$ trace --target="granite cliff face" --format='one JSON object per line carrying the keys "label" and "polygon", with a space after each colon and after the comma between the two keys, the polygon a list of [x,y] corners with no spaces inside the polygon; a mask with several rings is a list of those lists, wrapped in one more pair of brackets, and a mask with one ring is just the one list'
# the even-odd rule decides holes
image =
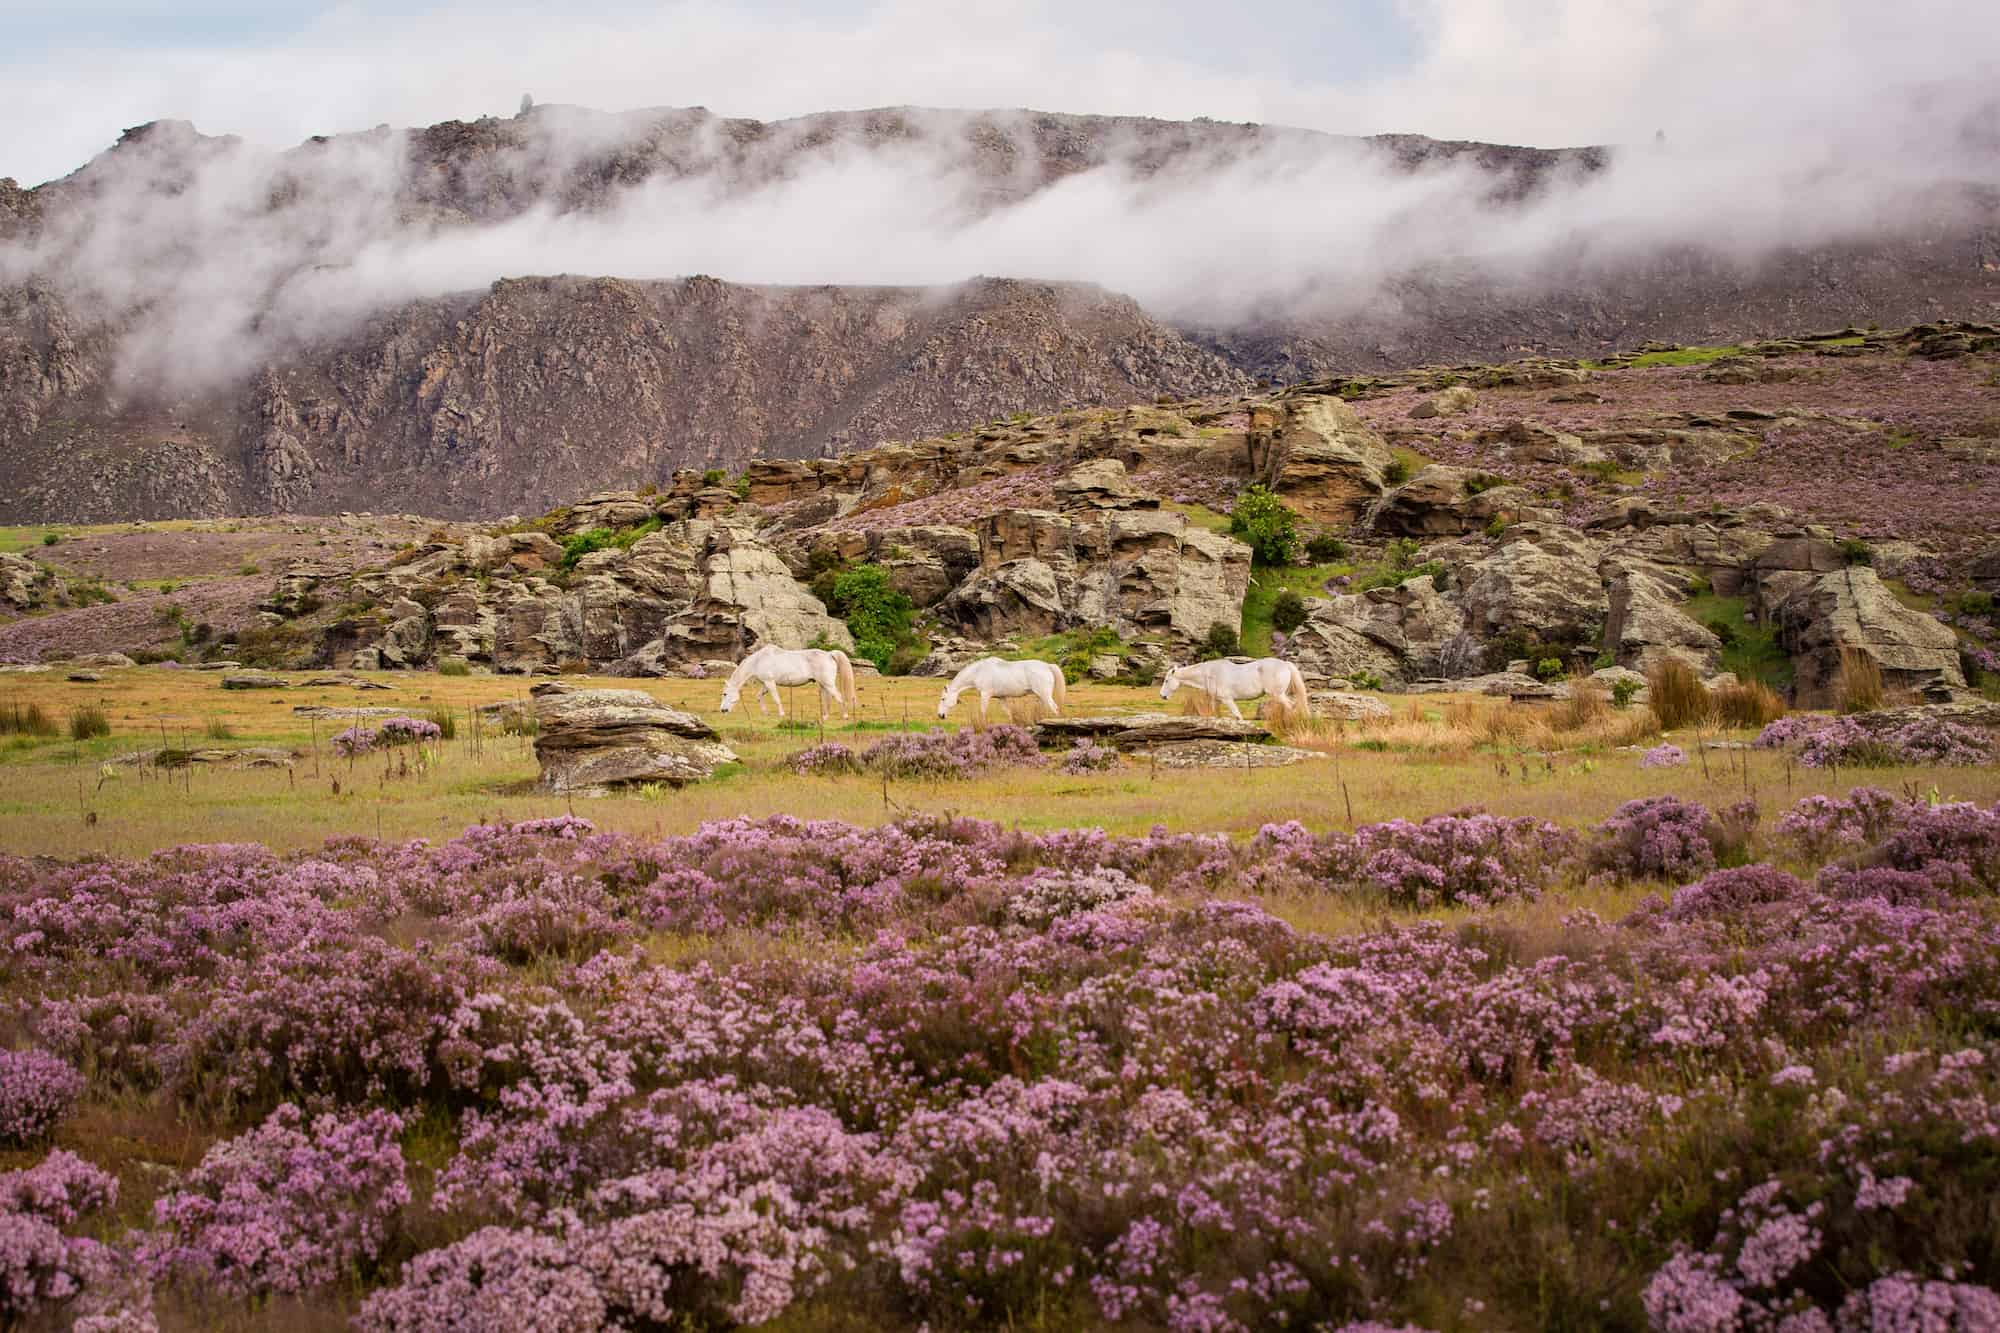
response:
{"label": "granite cliff face", "polygon": [[[170,121],[140,127],[74,174],[30,191],[0,180],[0,520],[78,520],[352,508],[482,517],[543,510],[591,489],[664,483],[678,467],[737,469],[752,458],[797,458],[951,431],[1071,405],[1119,406],[1439,362],[1602,352],[1656,338],[1708,343],[1845,322],[1991,318],[2000,310],[2000,198],[1976,185],[1911,202],[1895,228],[1865,241],[1806,243],[1751,258],[1691,247],[1547,258],[1502,274],[1440,254],[1419,256],[1365,298],[1308,290],[1278,304],[1212,291],[1229,318],[1150,312],[1120,294],[1031,273],[939,287],[747,286],[700,278],[624,280],[643,255],[562,250],[610,277],[537,277],[509,271],[488,286],[437,277],[478,268],[481,247],[608,215],[669,190],[717,208],[796,186],[804,210],[828,173],[930,172],[937,217],[975,225],[1099,179],[1228,195],[1246,163],[1340,165],[1374,181],[1431,173],[1498,218],[1607,169],[1605,149],[1545,150],[1395,136],[1351,140],[1276,127],[1104,117],[892,109],[764,123],[675,108],[614,115],[543,106],[521,116],[320,138],[271,154]],[[422,247],[425,286],[396,265]]]}

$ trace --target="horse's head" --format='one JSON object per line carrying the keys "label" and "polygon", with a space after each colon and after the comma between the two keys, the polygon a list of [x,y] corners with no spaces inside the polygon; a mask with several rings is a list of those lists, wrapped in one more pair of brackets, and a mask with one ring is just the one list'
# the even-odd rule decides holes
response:
{"label": "horse's head", "polygon": [[940,719],[946,718],[957,703],[963,687],[954,682],[945,687],[941,693],[937,713]]}
{"label": "horse's head", "polygon": [[743,683],[738,679],[733,677],[725,683],[720,705],[720,711],[726,714],[732,711],[739,699]]}
{"label": "horse's head", "polygon": [[1170,668],[1161,681],[1160,696],[1163,701],[1170,698],[1175,689],[1186,683],[1182,677],[1182,672],[1187,668],[1181,667]]}

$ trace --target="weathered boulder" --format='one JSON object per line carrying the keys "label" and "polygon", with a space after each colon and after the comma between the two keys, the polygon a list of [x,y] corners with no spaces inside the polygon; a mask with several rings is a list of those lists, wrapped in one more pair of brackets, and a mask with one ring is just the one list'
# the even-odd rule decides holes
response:
{"label": "weathered boulder", "polygon": [[1054,483],[1052,489],[1067,505],[1077,507],[1116,508],[1128,507],[1144,500],[1150,506],[1157,506],[1157,498],[1144,495],[1130,480],[1124,462],[1114,458],[1094,458],[1078,464]]}
{"label": "weathered boulder", "polygon": [[130,668],[136,665],[134,659],[123,653],[115,651],[83,654],[73,659],[72,664],[79,667],[98,669],[119,669]]}
{"label": "weathered boulder", "polygon": [[1843,554],[1832,542],[1804,534],[1795,533],[1776,538],[1750,561],[1745,574],[1745,591],[1751,599],[1753,611],[1767,615],[1798,591],[1814,585],[1826,574],[1843,569],[1847,563]]}
{"label": "weathered boulder", "polygon": [[579,532],[600,528],[615,530],[638,525],[654,517],[655,505],[632,492],[604,492],[591,495],[570,506],[564,526],[566,531]]}
{"label": "weathered boulder", "polygon": [[1603,642],[1619,666],[1644,674],[1670,657],[1682,660],[1700,672],[1710,670],[1718,659],[1722,646],[1719,638],[1680,609],[1684,589],[1669,576],[1649,566],[1628,566],[1617,571],[1611,584]]}
{"label": "weathered boulder", "polygon": [[1207,769],[1246,769],[1290,766],[1304,761],[1327,758],[1324,753],[1278,744],[1225,741],[1210,738],[1154,744],[1146,749],[1149,763],[1171,770]]}
{"label": "weathered boulder", "polygon": [[94,683],[101,682],[103,677],[100,671],[83,668],[77,668],[69,671],[66,678],[69,682],[78,683]]}
{"label": "weathered boulder", "polygon": [[0,611],[19,613],[63,602],[66,587],[53,570],[23,556],[11,553],[0,553]]}
{"label": "weathered boulder", "polygon": [[1496,517],[1509,518],[1535,507],[1536,497],[1519,485],[1484,485],[1488,479],[1476,471],[1434,463],[1380,498],[1368,512],[1368,525],[1378,533],[1391,536],[1430,537],[1458,535],[1485,530]]}
{"label": "weathered boulder", "polygon": [[739,530],[719,529],[709,538],[701,566],[703,575],[694,603],[666,624],[663,633],[670,657],[677,660],[740,656],[764,642],[792,648],[804,647],[817,641],[851,652],[854,642],[845,624],[828,614],[823,603],[795,579],[773,547]]}
{"label": "weathered boulder", "polygon": [[1608,599],[1598,576],[1598,544],[1568,527],[1522,523],[1505,531],[1497,551],[1466,569],[1460,596],[1470,631],[1483,638],[1519,631],[1545,641],[1594,641],[1605,620]]}
{"label": "weathered boulder", "polygon": [[1028,557],[977,570],[939,604],[939,611],[949,620],[966,628],[975,637],[988,640],[1011,636],[1042,636],[1057,631],[1070,619],[1055,569],[1038,558]]}
{"label": "weathered boulder", "polygon": [[1459,415],[1472,411],[1477,406],[1477,393],[1466,385],[1454,385],[1421,400],[1407,414],[1413,419],[1430,419],[1442,416]]}
{"label": "weathered boulder", "polygon": [[1316,395],[1288,402],[1266,470],[1265,482],[1302,516],[1314,522],[1343,525],[1353,521],[1383,490],[1383,475],[1393,456],[1385,441],[1361,420],[1351,407],[1336,397]]}
{"label": "weathered boulder", "polygon": [[1854,566],[1823,574],[1778,605],[1775,618],[1778,642],[1793,657],[1799,705],[1819,708],[1835,702],[1835,688],[1844,651],[1860,652],[1878,664],[1885,686],[1914,690],[1964,688],[1956,635],[1925,613],[1903,606],[1870,567]]}
{"label": "weathered boulder", "polygon": [[696,716],[665,706],[641,691],[574,687],[558,680],[534,687],[534,711],[538,732],[534,745],[544,789],[581,794],[630,784],[659,783],[680,786],[712,776],[718,767],[737,758],[709,725]]}
{"label": "weathered boulder", "polygon": [[1309,694],[1312,711],[1315,716],[1357,722],[1389,718],[1392,710],[1386,701],[1375,695],[1348,691],[1316,691]]}
{"label": "weathered boulder", "polygon": [[1307,601],[1308,619],[1288,638],[1287,655],[1306,673],[1351,678],[1364,673],[1388,682],[1438,674],[1441,650],[1466,627],[1462,611],[1441,595],[1429,575],[1410,579],[1397,586]]}

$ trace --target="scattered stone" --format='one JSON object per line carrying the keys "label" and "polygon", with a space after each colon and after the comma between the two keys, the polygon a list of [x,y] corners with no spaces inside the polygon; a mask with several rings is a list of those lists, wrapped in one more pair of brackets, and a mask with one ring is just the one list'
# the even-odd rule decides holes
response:
{"label": "scattered stone", "polygon": [[1463,414],[1473,410],[1477,403],[1477,393],[1468,386],[1459,385],[1448,388],[1417,403],[1408,414],[1412,419],[1430,419],[1442,416]]}
{"label": "scattered stone", "polygon": [[1354,722],[1382,719],[1389,717],[1392,711],[1387,702],[1374,695],[1337,690],[1309,692],[1309,699],[1315,716]]}
{"label": "scattered stone", "polygon": [[196,669],[204,671],[233,671],[241,668],[241,663],[233,660],[216,660],[200,663]]}
{"label": "scattered stone", "polygon": [[285,689],[290,687],[290,682],[268,672],[249,671],[224,674],[220,687],[226,690],[248,690]]}
{"label": "scattered stone", "polygon": [[1223,716],[1207,717],[1191,714],[1139,713],[1042,719],[1036,726],[1037,740],[1044,744],[1067,744],[1077,738],[1088,737],[1105,741],[1121,749],[1151,748],[1165,744],[1194,740],[1230,742],[1269,741],[1273,735],[1262,723]]}
{"label": "scattered stone", "polygon": [[1147,748],[1148,759],[1161,767],[1176,770],[1199,769],[1239,769],[1289,766],[1307,760],[1326,759],[1325,753],[1276,744],[1266,744],[1205,739],[1161,743]]}
{"label": "scattered stone", "polygon": [[135,667],[136,663],[132,658],[121,652],[87,654],[74,659],[73,666],[89,669],[121,669]]}
{"label": "scattered stone", "polygon": [[295,752],[277,747],[206,748],[186,749],[167,747],[124,754],[109,761],[116,765],[179,768],[191,765],[239,769],[265,769],[290,767],[296,757]]}
{"label": "scattered stone", "polygon": [[99,671],[79,669],[70,671],[67,676],[67,681],[81,683],[93,683],[100,682],[103,678]]}
{"label": "scattered stone", "polygon": [[679,786],[711,777],[717,768],[738,758],[709,725],[696,716],[661,704],[643,691],[587,688],[552,681],[533,688],[537,734],[535,749],[545,790],[588,795],[635,784],[658,783]]}
{"label": "scattered stone", "polygon": [[336,673],[311,677],[301,682],[303,687],[344,688],[367,691],[389,691],[396,688],[388,684],[345,673]]}

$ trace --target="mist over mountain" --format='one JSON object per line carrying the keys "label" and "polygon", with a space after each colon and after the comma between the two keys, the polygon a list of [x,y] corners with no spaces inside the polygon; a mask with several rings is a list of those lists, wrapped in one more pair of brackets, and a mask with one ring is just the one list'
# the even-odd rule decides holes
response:
{"label": "mist over mountain", "polygon": [[138,127],[75,173],[31,190],[0,181],[0,517],[72,519],[362,507],[473,515],[542,508],[589,489],[662,480],[679,466],[732,467],[753,456],[801,456],[955,429],[1013,413],[1236,391],[1249,382],[1529,353],[1589,355],[1653,338],[1703,342],[1851,323],[2000,313],[2000,103],[1974,85],[1946,84],[1808,138],[1543,150],[1392,135],[1361,139],[1241,123],[898,108],[760,123],[684,108],[613,114],[542,105],[510,117],[314,138],[283,152],[165,121]]}

